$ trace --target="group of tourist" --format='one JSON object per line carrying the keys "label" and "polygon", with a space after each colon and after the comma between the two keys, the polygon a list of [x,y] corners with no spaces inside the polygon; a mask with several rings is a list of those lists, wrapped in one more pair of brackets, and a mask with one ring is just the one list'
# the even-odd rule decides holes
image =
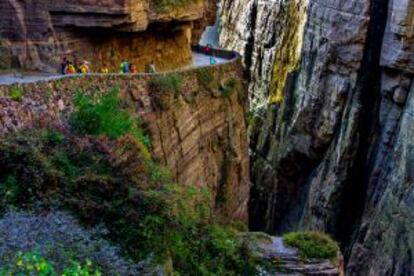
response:
{"label": "group of tourist", "polygon": [[[73,62],[69,61],[66,57],[64,57],[61,64],[61,74],[74,74],[78,73],[83,74],[91,73],[90,63],[85,60],[76,66]],[[125,74],[128,73],[138,73],[137,67],[133,63],[129,63],[125,58],[121,63],[119,67],[119,73]],[[208,56],[210,56],[209,61],[210,65],[214,65],[217,62],[215,58],[216,54],[211,44],[207,44],[203,49],[203,53]],[[147,73],[155,73],[156,71],[154,61],[150,61],[152,62],[146,67],[148,68]],[[109,73],[109,70],[105,63],[102,67],[98,72],[104,74]]]}
{"label": "group of tourist", "polygon": [[83,62],[79,64],[77,68],[73,62],[68,60],[65,56],[62,61],[61,68],[61,74],[67,74],[84,73],[82,74],[89,73],[90,71],[90,64],[88,61],[84,60]]}
{"label": "group of tourist", "polygon": [[[61,74],[77,74],[75,73],[84,74],[91,73],[90,64],[89,62],[85,60],[76,67],[74,63],[70,61],[65,57],[64,57],[61,64]],[[120,65],[119,68],[119,73],[125,74],[128,73],[138,73],[137,67],[133,64],[128,62],[127,60],[123,60]],[[148,73],[155,73],[156,71],[155,65],[153,61],[148,65]],[[102,67],[99,71],[99,73],[103,73],[104,74],[109,73],[109,69],[108,68],[104,63]]]}
{"label": "group of tourist", "polygon": [[210,65],[212,65],[216,64],[215,53],[213,50],[213,46],[212,48],[211,44],[207,44],[204,48],[203,50],[205,55],[211,56],[210,57],[209,59]]}

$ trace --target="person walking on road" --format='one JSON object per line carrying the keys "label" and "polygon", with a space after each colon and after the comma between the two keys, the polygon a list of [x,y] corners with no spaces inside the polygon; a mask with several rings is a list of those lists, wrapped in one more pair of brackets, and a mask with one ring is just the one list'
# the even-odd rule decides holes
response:
{"label": "person walking on road", "polygon": [[68,61],[66,57],[63,57],[63,59],[61,65],[60,71],[62,75],[66,74],[66,68],[68,65]]}
{"label": "person walking on road", "polygon": [[156,73],[156,69],[154,61],[150,61],[152,62],[148,65],[148,72],[151,73]]}
{"label": "person walking on road", "polygon": [[85,74],[89,73],[89,63],[87,61],[83,61],[81,65],[79,67],[79,73]]}
{"label": "person walking on road", "polygon": [[210,65],[215,65],[216,64],[216,60],[214,56],[214,53],[211,57],[210,55],[209,61],[210,59]]}
{"label": "person walking on road", "polygon": [[109,72],[109,70],[105,63],[104,63],[100,71],[100,73],[104,74],[108,74]]}
{"label": "person walking on road", "polygon": [[120,73],[125,73],[123,74],[129,73],[129,62],[128,64],[127,60],[123,60],[123,61],[120,65]]}
{"label": "person walking on road", "polygon": [[136,64],[130,64],[130,73],[134,74],[137,73],[138,73],[137,68],[135,65]]}
{"label": "person walking on road", "polygon": [[66,71],[65,69],[66,74],[75,74],[76,72],[75,66],[74,66],[72,62],[69,61],[67,66],[66,67]]}

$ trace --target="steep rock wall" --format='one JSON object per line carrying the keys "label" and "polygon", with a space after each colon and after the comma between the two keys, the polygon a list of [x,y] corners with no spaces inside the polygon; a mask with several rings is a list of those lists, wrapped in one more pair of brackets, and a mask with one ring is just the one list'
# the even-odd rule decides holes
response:
{"label": "steep rock wall", "polygon": [[249,76],[249,90],[250,106],[253,111],[266,106],[269,100],[279,102],[282,90],[288,73],[295,69],[299,58],[303,28],[306,17],[307,0],[282,0],[274,1],[252,0],[222,0],[219,7],[220,29],[220,43],[223,47],[237,51],[243,55],[244,64]]}
{"label": "steep rock wall", "polygon": [[406,1],[390,0],[380,59],[380,88],[378,114],[378,123],[375,133],[375,142],[371,147],[368,163],[367,189],[362,216],[351,251],[348,268],[350,274],[383,275],[414,275],[414,261],[412,256],[414,249],[414,216],[412,211],[414,206],[414,59],[414,1]]}
{"label": "steep rock wall", "polygon": [[[103,75],[70,77],[52,81],[26,84],[18,86],[23,92],[22,102],[14,101],[8,96],[16,86],[0,86],[0,135],[5,133],[27,128],[40,128],[55,127],[68,131],[68,116],[73,108],[73,96],[78,88],[87,92],[100,91],[104,92],[115,86],[119,87],[123,98],[128,104],[131,113],[141,118],[151,138],[151,147],[153,156],[168,167],[177,181],[184,185],[194,185],[209,188],[213,196],[212,206],[224,220],[238,219],[246,221],[249,190],[249,166],[247,136],[245,116],[247,105],[247,93],[243,79],[240,61],[236,60],[229,63],[207,68],[185,71],[176,74],[182,77],[183,83],[179,93],[172,91],[160,93],[151,84],[156,75]],[[219,87],[230,80],[236,80],[237,84],[230,94],[223,95]],[[200,74],[210,74],[213,78],[208,87],[200,79]]]}
{"label": "steep rock wall", "polygon": [[[307,187],[314,187],[309,181],[315,180],[316,185],[323,185],[324,181],[320,180],[318,175],[312,175],[311,180],[307,179],[322,161],[331,143],[335,146],[343,146],[347,144],[335,141],[334,137],[341,126],[343,112],[356,117],[352,112],[351,94],[357,89],[357,75],[362,59],[368,20],[368,4],[350,5],[342,6],[340,1],[336,1],[336,7],[326,6],[323,1],[311,1],[309,5],[308,21],[305,27],[302,52],[302,58],[299,72],[290,78],[290,84],[286,86],[285,100],[281,106],[270,108],[262,127],[262,131],[256,140],[256,153],[254,166],[258,168],[253,170],[253,180],[262,182],[271,191],[265,220],[267,229],[275,229],[284,225],[288,225],[289,212],[297,212],[291,215],[298,217],[301,215],[295,207],[302,207],[306,199]],[[345,124],[338,139],[349,139],[353,132]],[[324,213],[335,212],[337,206],[325,206],[322,201],[318,201]],[[327,185],[331,188],[325,192],[329,199],[329,193],[335,193],[335,188],[342,185]],[[346,172],[346,164],[341,164],[341,169],[338,173]],[[333,178],[337,175],[323,174],[330,176],[331,182],[340,181]],[[352,123],[353,119],[349,117],[349,122]],[[340,153],[348,149],[341,149]],[[262,171],[259,167],[266,167]],[[304,196],[301,203],[300,196]],[[333,155],[338,151],[332,151]]]}
{"label": "steep rock wall", "polygon": [[[295,229],[313,229],[328,232],[341,242],[345,254],[349,275],[410,275],[414,273],[413,249],[413,233],[412,196],[414,192],[412,137],[414,120],[412,103],[413,83],[413,56],[414,2],[393,0],[336,1],[309,0],[298,69],[290,74],[284,84],[284,98],[281,104],[269,105],[253,126],[251,179],[253,183],[250,206],[250,223],[253,230],[265,229],[270,232],[282,232]],[[250,27],[252,22],[256,26],[268,21],[268,17],[256,16],[251,20],[242,13],[231,14],[228,7],[243,6],[239,1],[224,1],[224,10],[230,14],[223,22],[221,38],[224,45],[244,50],[245,60],[252,60],[256,49],[263,47],[263,40],[255,40]],[[270,82],[283,80],[283,76],[271,75],[268,69],[266,77],[264,70],[261,79],[251,79],[250,87],[262,85],[265,78]],[[277,28],[261,29],[261,33],[274,32],[277,40],[284,40]],[[244,13],[258,13],[252,7],[246,3]],[[249,92],[267,95],[265,90],[250,90]],[[278,20],[288,17],[286,10],[279,15]],[[263,65],[270,60],[260,56]],[[283,42],[280,47],[290,47],[289,43]],[[251,71],[252,65],[247,62],[246,67]],[[246,48],[249,40],[254,44]]]}
{"label": "steep rock wall", "polygon": [[126,0],[97,1],[89,0],[62,0],[52,1],[48,0],[28,1],[5,0],[0,2],[0,69],[18,68],[56,72],[63,57],[66,57],[78,64],[85,59],[91,62],[93,71],[99,71],[104,65],[116,73],[121,60],[126,59],[130,62],[135,63],[140,71],[144,71],[150,62],[154,61],[159,70],[167,70],[188,65],[192,59],[190,44],[197,40],[207,21],[214,17],[211,11],[210,1],[194,0],[179,4],[170,1]]}

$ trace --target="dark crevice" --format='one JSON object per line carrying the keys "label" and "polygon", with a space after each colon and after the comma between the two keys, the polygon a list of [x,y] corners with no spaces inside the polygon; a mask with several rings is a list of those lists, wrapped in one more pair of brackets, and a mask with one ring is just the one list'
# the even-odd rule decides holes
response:
{"label": "dark crevice", "polygon": [[343,185],[344,189],[339,199],[339,211],[333,231],[334,238],[340,242],[346,259],[348,258],[356,232],[359,226],[364,207],[369,178],[369,166],[370,162],[369,157],[370,150],[377,133],[377,127],[378,111],[380,100],[380,88],[381,70],[380,63],[381,47],[387,20],[388,4],[389,0],[372,0],[370,10],[370,19],[363,57],[356,86],[355,101],[361,104],[357,129],[360,143],[358,145],[356,153],[355,163]]}
{"label": "dark crevice", "polygon": [[251,81],[252,79],[251,80],[250,70],[253,62],[252,59],[254,49],[255,41],[255,37],[254,35],[256,27],[257,11],[258,0],[254,0],[251,13],[251,18],[250,23],[251,21],[251,26],[250,35],[245,47],[245,67],[249,73],[248,74],[248,80]]}

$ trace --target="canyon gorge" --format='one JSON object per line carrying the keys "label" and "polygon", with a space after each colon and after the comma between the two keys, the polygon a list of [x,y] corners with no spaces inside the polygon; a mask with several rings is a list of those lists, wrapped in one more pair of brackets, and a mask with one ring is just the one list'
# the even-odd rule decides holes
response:
{"label": "canyon gorge", "polygon": [[[250,197],[250,229],[277,233],[301,229],[326,231],[340,242],[347,264],[347,275],[412,275],[414,271],[413,251],[414,247],[414,217],[412,213],[414,189],[413,170],[414,117],[413,113],[414,1],[385,1],[343,1],[299,0],[293,1],[223,0],[220,7],[221,30],[220,37],[221,46],[241,51],[250,80],[249,93],[255,120],[251,128],[251,180],[253,184]],[[272,101],[272,97],[279,96],[283,89],[283,100]]]}

